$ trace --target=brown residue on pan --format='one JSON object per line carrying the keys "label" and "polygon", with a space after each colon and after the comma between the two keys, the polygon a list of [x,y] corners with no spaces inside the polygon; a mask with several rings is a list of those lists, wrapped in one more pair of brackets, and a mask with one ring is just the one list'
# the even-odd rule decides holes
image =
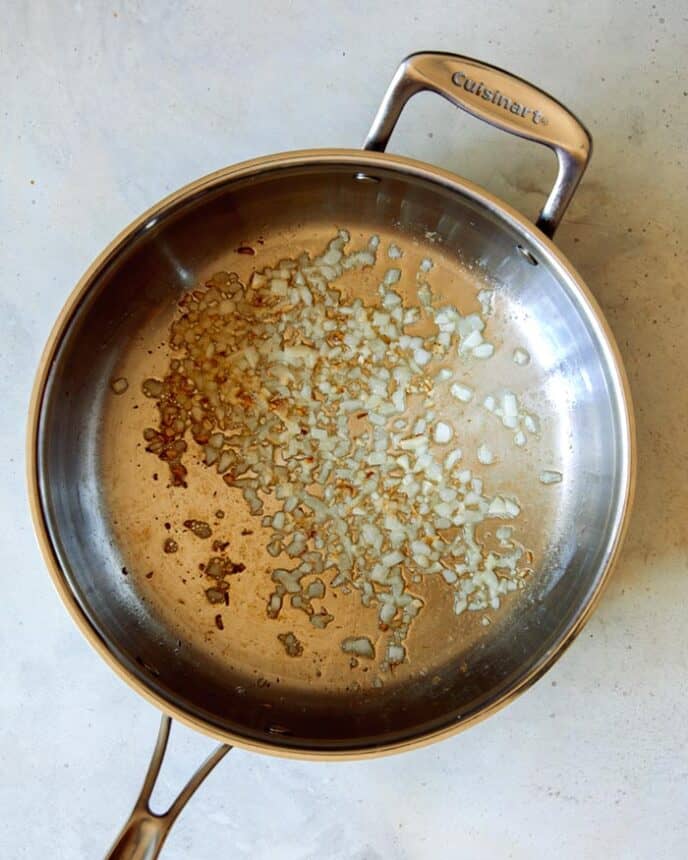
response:
{"label": "brown residue on pan", "polygon": [[[205,594],[208,601],[213,604],[225,603],[225,595],[229,587],[227,583],[223,582],[218,582],[217,585],[211,587],[205,590]],[[220,587],[224,585],[224,588]]]}
{"label": "brown residue on pan", "polygon": [[224,552],[231,542],[227,541],[224,541],[217,539],[213,541],[212,546],[213,551],[221,553]]}
{"label": "brown residue on pan", "polygon": [[194,519],[186,519],[183,524],[185,528],[189,530],[197,537],[202,539],[206,539],[210,537],[212,533],[210,526],[207,522]]}
{"label": "brown residue on pan", "polygon": [[278,639],[283,645],[288,656],[293,657],[298,657],[302,655],[304,650],[302,645],[292,631],[282,634],[278,634]]}

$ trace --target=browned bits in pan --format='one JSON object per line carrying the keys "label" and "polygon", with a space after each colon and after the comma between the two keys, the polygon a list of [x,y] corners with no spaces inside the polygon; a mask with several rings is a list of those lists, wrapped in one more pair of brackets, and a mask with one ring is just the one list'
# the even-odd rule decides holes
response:
{"label": "browned bits in pan", "polygon": [[128,381],[125,377],[120,377],[111,380],[110,385],[111,389],[115,394],[119,395],[124,393],[128,388]]}
{"label": "browned bits in pan", "polygon": [[219,631],[225,630],[224,629],[224,625],[222,617],[220,614],[216,614],[218,615],[215,615],[215,625]]}
{"label": "browned bits in pan", "polygon": [[163,381],[153,378],[147,378],[142,384],[142,391],[145,396],[154,399],[158,399],[163,395],[165,388]]}
{"label": "browned bits in pan", "polygon": [[309,616],[309,620],[312,625],[318,629],[324,629],[334,620],[334,616],[328,613],[326,609],[322,608],[320,612]]}
{"label": "browned bits in pan", "polygon": [[214,556],[209,559],[206,565],[202,566],[206,576],[219,580],[223,579],[227,576],[243,572],[247,568],[242,562],[233,562],[231,559],[220,556]]}
{"label": "browned bits in pan", "polygon": [[142,391],[146,397],[156,400],[160,416],[159,429],[149,427],[144,430],[144,438],[147,443],[146,450],[157,455],[160,459],[168,463],[173,486],[186,486],[187,468],[181,463],[182,457],[187,449],[187,444],[183,437],[190,423],[191,396],[195,389],[194,383],[180,372],[179,362],[173,361],[171,365],[171,372],[162,380],[147,378],[142,384]]}
{"label": "browned bits in pan", "polygon": [[225,561],[220,557],[211,557],[206,565],[203,566],[207,576],[218,579],[222,579],[225,574]]}
{"label": "browned bits in pan", "polygon": [[[274,587],[267,604],[268,617],[277,618],[285,604],[306,614],[314,628],[323,630],[333,619],[312,602],[325,599],[326,587],[321,577],[327,565],[341,568],[331,587],[359,580],[368,588],[361,600],[366,607],[372,594],[394,598],[377,610],[379,627],[388,641],[379,651],[390,665],[405,660],[404,638],[426,601],[408,589],[423,580],[418,570],[443,577],[454,589],[454,612],[499,606],[500,596],[518,588],[520,548],[510,546],[493,561],[500,574],[490,586],[481,580],[463,594],[464,578],[479,577],[482,551],[473,546],[475,522],[463,516],[463,509],[477,497],[480,517],[499,516],[499,505],[514,518],[521,510],[515,502],[484,496],[479,476],[456,482],[444,451],[430,447],[446,444],[455,432],[446,422],[437,422],[434,435],[407,426],[408,417],[395,419],[397,436],[389,428],[390,415],[407,414],[407,397],[425,396],[424,408],[435,409],[435,368],[423,369],[428,362],[459,352],[487,359],[495,347],[483,339],[487,310],[466,316],[453,306],[432,309],[435,296],[424,276],[434,264],[424,258],[416,274],[417,305],[406,307],[402,296],[391,288],[402,276],[401,268],[389,268],[380,287],[380,306],[358,306],[333,284],[347,271],[374,266],[380,237],[371,237],[366,248],[352,249],[349,232],[340,229],[318,257],[305,253],[252,273],[245,284],[235,273],[219,272],[180,298],[178,316],[171,325],[168,345],[179,357],[171,359],[164,379],[146,379],[143,392],[156,401],[160,421],[144,433],[149,449],[169,465],[174,484],[185,484],[186,437],[200,447],[200,461],[243,497],[250,516],[262,516],[261,527],[273,529],[264,549],[274,558],[286,553],[299,566],[269,571]],[[227,541],[212,540],[213,555],[203,572],[218,584],[246,567],[223,556]],[[454,563],[466,568],[464,545],[443,535],[457,519],[464,532],[465,544],[472,546],[467,577],[452,576]],[[356,659],[374,653],[373,645],[360,637],[346,638]],[[437,333],[412,334],[405,331],[429,315],[435,319]],[[209,523],[187,519],[183,525],[201,539],[212,536]],[[268,495],[282,503],[282,510],[263,510]],[[430,516],[430,532],[418,531],[418,520]],[[242,519],[237,529],[243,537],[255,533]],[[354,496],[360,525],[353,523],[349,514]],[[364,341],[369,354],[365,362],[356,345]],[[376,572],[380,567],[392,572],[384,582]],[[238,253],[255,253],[242,242]],[[398,568],[411,566],[406,580]],[[363,555],[352,550],[360,545],[368,547]],[[366,423],[349,427],[349,418]]]}
{"label": "browned bits in pan", "polygon": [[278,634],[278,639],[283,645],[288,656],[293,657],[298,657],[302,655],[304,650],[302,645],[292,631],[284,634]]}
{"label": "browned bits in pan", "polygon": [[224,552],[231,542],[227,541],[222,541],[217,539],[213,541],[212,546],[213,551],[218,552]]}
{"label": "browned bits in pan", "polygon": [[194,519],[186,519],[183,524],[185,528],[189,530],[197,537],[203,539],[207,539],[213,534],[209,524],[206,522]]}
{"label": "browned bits in pan", "polygon": [[178,552],[178,545],[176,541],[171,538],[167,538],[164,542],[163,549],[166,554],[172,554]]}
{"label": "browned bits in pan", "polygon": [[[225,602],[225,595],[226,591],[216,586],[214,586],[205,590],[205,594],[208,601],[212,604],[217,604]],[[226,583],[223,584],[227,585]]]}

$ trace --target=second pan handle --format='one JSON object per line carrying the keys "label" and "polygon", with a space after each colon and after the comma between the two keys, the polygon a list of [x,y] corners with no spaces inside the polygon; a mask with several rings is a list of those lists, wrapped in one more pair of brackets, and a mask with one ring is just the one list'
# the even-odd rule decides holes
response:
{"label": "second pan handle", "polygon": [[140,794],[129,817],[107,855],[105,860],[155,860],[159,855],[165,840],[178,816],[192,795],[222,758],[232,749],[229,745],[221,744],[213,751],[187,782],[167,811],[163,813],[155,813],[151,810],[150,801],[164,758],[170,734],[171,719],[163,714],[156,744]]}
{"label": "second pan handle", "polygon": [[384,151],[403,108],[411,97],[420,91],[432,91],[444,97],[456,106],[500,129],[551,148],[557,154],[559,174],[537,220],[537,227],[549,237],[553,236],[587,166],[592,148],[591,136],[580,121],[565,107],[541,89],[503,70],[479,61],[455,54],[422,52],[410,55],[401,63],[384,97],[364,144],[364,149]]}

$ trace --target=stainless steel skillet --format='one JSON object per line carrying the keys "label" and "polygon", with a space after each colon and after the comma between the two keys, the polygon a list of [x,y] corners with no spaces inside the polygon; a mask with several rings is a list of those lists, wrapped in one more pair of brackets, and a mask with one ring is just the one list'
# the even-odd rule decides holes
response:
{"label": "stainless steel skillet", "polygon": [[[36,530],[57,589],[81,630],[117,673],[162,711],[218,739],[260,752],[307,758],[353,758],[400,751],[447,736],[496,711],[537,679],[579,632],[599,596],[619,548],[630,507],[634,470],[633,418],[626,379],[611,333],[587,287],[550,240],[582,175],[590,154],[590,136],[573,115],[543,91],[495,67],[450,54],[423,53],[410,56],[398,68],[363,150],[310,150],[261,158],[216,172],[174,193],[128,227],[91,266],[71,296],[53,330],[38,373],[30,416],[29,483]],[[314,663],[295,662],[274,646],[275,632],[265,620],[263,598],[250,599],[257,583],[247,576],[244,606],[223,638],[214,634],[183,573],[196,568],[200,555],[171,560],[161,554],[161,525],[195,513],[208,515],[217,488],[200,472],[181,496],[162,481],[152,483],[152,466],[140,443],[144,403],[137,384],[115,399],[108,384],[115,375],[138,381],[160,369],[166,356],[150,347],[163,341],[179,296],[218,268],[248,275],[256,260],[236,250],[251,245],[267,262],[307,248],[317,250],[341,226],[358,239],[375,233],[408,249],[408,258],[432,257],[436,288],[459,305],[475,301],[475,287],[487,283],[496,291],[495,328],[501,349],[479,383],[513,387],[540,415],[542,429],[537,447],[506,470],[525,511],[524,537],[536,560],[528,589],[484,626],[478,617],[455,616],[431,590],[433,610],[414,632],[410,659],[380,688],[351,673],[343,659],[336,630],[328,628],[312,646]],[[483,189],[432,166],[383,152],[405,102],[420,90],[431,90],[492,125],[554,149],[560,165],[556,183],[535,226]],[[155,759],[139,801],[111,857],[154,857],[188,795],[229,747],[219,748],[167,816],[153,816],[147,803],[170,729],[165,716]],[[223,503],[234,541],[246,558],[261,559],[260,535],[242,535],[247,516],[240,504]],[[527,370],[518,376],[510,354],[518,341],[532,357]],[[561,470],[563,483],[546,488],[536,479],[540,468]]]}

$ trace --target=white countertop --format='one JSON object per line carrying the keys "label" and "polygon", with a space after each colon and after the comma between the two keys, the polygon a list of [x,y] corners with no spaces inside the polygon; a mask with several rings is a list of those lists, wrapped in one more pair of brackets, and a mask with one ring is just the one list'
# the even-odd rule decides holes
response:
{"label": "white countertop", "polygon": [[[406,2],[350,3],[260,2],[8,2],[0,35],[2,154],[0,158],[0,376],[4,593],[1,607],[0,854],[4,858],[96,858],[102,856],[134,801],[153,742],[159,716],[106,667],[77,632],[51,586],[33,537],[26,500],[23,450],[28,397],[39,354],[58,311],[83,270],[115,233],[158,198],[199,175],[254,155],[297,148],[359,145],[395,67],[404,54],[421,49],[457,51],[495,63],[539,84],[580,114],[596,140],[591,166],[557,240],[602,303],[626,361],[636,403],[640,462],[636,508],[625,548],[609,589],[584,633],[545,678],[500,714],[451,740],[401,756],[345,765],[296,763],[233,751],[184,811],[163,852],[165,860],[229,857],[256,860],[415,860],[419,858],[684,858],[688,841],[688,514],[686,484],[688,470],[687,93],[688,13],[684,2],[521,0],[486,3]],[[534,215],[555,169],[550,153],[501,135],[427,94],[408,107],[390,148],[459,171]],[[179,784],[211,742],[180,728],[181,742],[164,772],[167,793]]]}

